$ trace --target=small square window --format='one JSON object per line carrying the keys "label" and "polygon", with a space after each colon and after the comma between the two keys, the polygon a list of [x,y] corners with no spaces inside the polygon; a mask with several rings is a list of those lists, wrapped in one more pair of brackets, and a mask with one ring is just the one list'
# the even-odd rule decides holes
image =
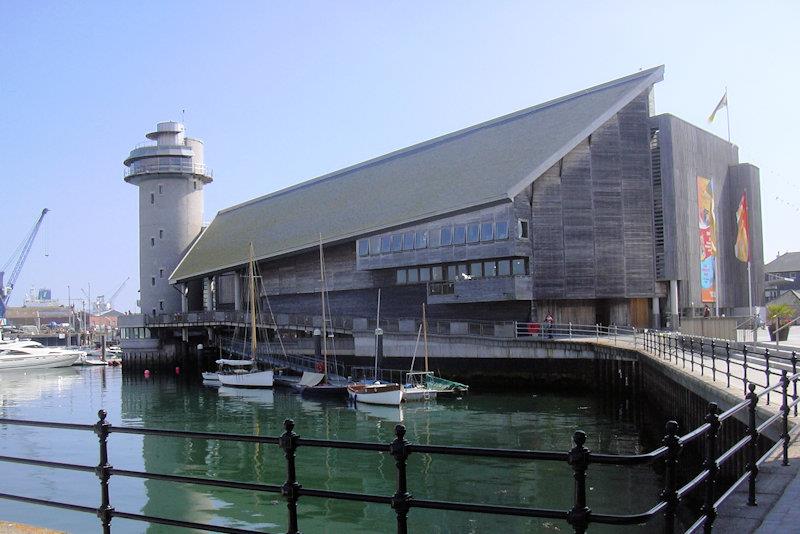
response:
{"label": "small square window", "polygon": [[414,248],[415,236],[414,232],[406,232],[403,236],[403,250],[413,250]]}
{"label": "small square window", "polygon": [[434,266],[431,268],[431,272],[432,280],[435,281],[441,281],[443,278],[443,270],[442,266]]}
{"label": "small square window", "polygon": [[483,265],[484,276],[489,277],[493,277],[497,275],[497,266],[496,262],[492,261],[485,261]]}
{"label": "small square window", "polygon": [[479,237],[480,225],[477,223],[470,223],[467,227],[467,243],[476,243],[479,241]]}
{"label": "small square window", "polygon": [[450,226],[441,228],[440,235],[440,246],[447,246],[452,244],[452,228]]}
{"label": "small square window", "polygon": [[164,269],[162,268],[163,269],[159,269],[159,277],[163,279],[164,275]]}
{"label": "small square window", "polygon": [[484,242],[492,241],[494,238],[494,227],[492,223],[482,223],[480,233],[480,240]]}
{"label": "small square window", "polygon": [[431,273],[429,267],[419,268],[419,278],[420,282],[429,282],[431,279]]}
{"label": "small square window", "polygon": [[399,284],[406,284],[407,282],[407,271],[404,269],[398,269],[396,273],[396,283]]}
{"label": "small square window", "polygon": [[526,267],[524,259],[514,259],[512,265],[512,271],[514,275],[526,275]]}
{"label": "small square window", "polygon": [[155,201],[155,194],[151,192],[150,195],[150,199],[151,205],[154,205]]}
{"label": "small square window", "polygon": [[509,226],[507,221],[499,221],[495,223],[495,239],[500,240],[508,239],[509,235],[508,228]]}
{"label": "small square window", "polygon": [[159,239],[163,239],[164,235],[164,231],[165,230],[161,229],[159,231]]}
{"label": "small square window", "polygon": [[511,276],[511,264],[510,260],[500,260],[497,262],[498,268],[497,272],[498,276]]}
{"label": "small square window", "polygon": [[156,284],[156,279],[155,277],[151,277],[151,286],[155,286]]}
{"label": "small square window", "polygon": [[428,236],[427,231],[416,231],[415,249],[420,249],[427,248],[428,240]]}
{"label": "small square window", "polygon": [[402,251],[402,235],[398,234],[391,235],[391,252],[398,252]]}
{"label": "small square window", "polygon": [[482,262],[474,262],[470,264],[469,270],[469,274],[472,278],[481,277],[482,275]]}
{"label": "small square window", "polygon": [[417,283],[419,280],[419,276],[418,269],[414,268],[410,269],[408,269],[408,276],[407,278],[409,283]]}
{"label": "small square window", "polygon": [[359,240],[357,245],[358,249],[358,256],[364,257],[369,255],[369,241],[370,240],[366,239]]}
{"label": "small square window", "polygon": [[391,250],[391,240],[390,236],[382,236],[381,239],[381,253],[389,253]]}
{"label": "small square window", "polygon": [[155,238],[153,237],[150,238],[151,243],[151,247],[154,247],[155,245]]}
{"label": "small square window", "polygon": [[160,184],[158,186],[158,192],[159,194],[163,194],[163,186],[164,185]]}
{"label": "small square window", "polygon": [[456,226],[454,229],[453,240],[453,244],[456,245],[460,244],[464,244],[466,240],[466,230],[465,226]]}
{"label": "small square window", "polygon": [[370,238],[370,245],[369,247],[370,251],[370,255],[380,255],[381,241],[380,237],[377,236]]}
{"label": "small square window", "polygon": [[525,239],[529,238],[529,224],[528,220],[523,219],[519,219],[518,224],[518,234],[520,238]]}
{"label": "small square window", "polygon": [[456,280],[457,278],[457,269],[456,265],[448,265],[447,268],[447,280]]}

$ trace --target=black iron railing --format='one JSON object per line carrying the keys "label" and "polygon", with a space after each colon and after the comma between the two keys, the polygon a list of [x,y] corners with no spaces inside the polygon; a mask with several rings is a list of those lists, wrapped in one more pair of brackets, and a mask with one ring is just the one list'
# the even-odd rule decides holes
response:
{"label": "black iron railing", "polygon": [[[755,384],[749,384],[745,400],[720,414],[716,403],[710,403],[704,424],[680,437],[676,421],[668,421],[661,447],[647,454],[623,455],[593,453],[585,447],[586,433],[579,431],[574,432],[572,449],[564,452],[427,445],[417,445],[406,440],[404,425],[396,425],[394,440],[390,443],[374,443],[303,438],[294,432],[294,422],[286,419],[281,436],[263,436],[124,427],[112,425],[106,421],[106,412],[101,410],[98,421],[93,425],[6,419],[0,419],[0,424],[96,432],[99,439],[100,460],[98,466],[82,465],[1,455],[0,462],[10,462],[50,468],[94,472],[100,481],[100,505],[96,508],[0,492],[0,498],[89,513],[97,515],[105,533],[110,533],[112,519],[117,518],[218,532],[247,533],[254,531],[121,511],[112,506],[108,490],[109,478],[117,476],[281,494],[287,502],[288,534],[300,533],[299,503],[302,497],[322,498],[381,504],[392,507],[396,514],[396,532],[406,534],[410,511],[416,508],[563,520],[570,524],[576,533],[584,533],[590,524],[626,525],[645,524],[661,513],[664,518],[664,532],[673,534],[679,506],[688,496],[700,488],[704,488],[702,514],[687,532],[701,528],[710,532],[716,517],[716,509],[743,481],[748,480],[748,504],[756,504],[758,466],[783,446],[783,464],[788,466],[788,448],[799,427],[789,431],[789,414],[799,401],[789,401],[789,386],[796,383],[800,376],[782,371],[781,380],[757,394]],[[413,498],[407,486],[406,464],[409,456],[415,453],[513,459],[527,461],[565,462],[571,466],[574,477],[574,496],[571,508],[554,509],[457,502]],[[182,476],[114,468],[110,463],[108,438],[114,434],[124,434],[255,443],[275,445],[283,449],[286,465],[286,480],[282,485],[253,483],[189,476]],[[392,454],[396,465],[396,492],[391,496],[305,488],[297,478],[296,463],[302,460],[302,450],[307,447],[343,449]],[[636,514],[602,514],[592,510],[586,494],[586,475],[591,465],[600,464],[624,466],[651,464],[662,461],[665,468],[664,486],[659,500],[649,510]],[[680,451],[684,446],[705,439],[706,458],[701,470],[682,485],[679,479]],[[725,422],[744,410],[748,413],[748,430],[733,446],[720,452],[717,437]],[[746,453],[748,461],[745,471],[732,487],[717,498],[717,473],[738,453]],[[760,398],[776,390],[780,390],[782,402],[781,411],[757,425],[756,410]],[[759,451],[759,439],[766,428],[781,422],[781,437],[767,452]]]}

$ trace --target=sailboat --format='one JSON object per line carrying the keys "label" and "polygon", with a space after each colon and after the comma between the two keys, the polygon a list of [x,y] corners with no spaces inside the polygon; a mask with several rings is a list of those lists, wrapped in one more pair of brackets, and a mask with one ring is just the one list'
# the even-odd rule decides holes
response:
{"label": "sailboat", "polygon": [[257,351],[257,333],[256,328],[257,310],[255,282],[255,266],[253,246],[251,241],[249,252],[248,274],[249,278],[249,293],[248,304],[250,319],[251,340],[250,345],[251,360],[234,360],[222,359],[218,361],[222,368],[218,373],[218,378],[222,385],[234,387],[265,388],[273,388],[274,378],[274,373],[273,369],[259,370],[256,359]]}
{"label": "sailboat", "polygon": [[321,284],[322,323],[321,340],[321,353],[324,361],[317,363],[322,364],[322,373],[316,372],[304,372],[295,387],[304,397],[341,397],[347,394],[346,384],[333,382],[328,371],[326,302],[326,285],[322,238],[320,233],[319,248],[319,253]]}
{"label": "sailboat", "polygon": [[351,400],[358,403],[382,405],[399,406],[403,401],[404,392],[400,384],[394,383],[383,383],[378,380],[378,375],[379,363],[383,355],[383,346],[382,331],[379,326],[380,324],[380,298],[381,292],[379,288],[378,293],[378,311],[376,325],[376,340],[375,363],[373,382],[350,383],[347,386],[348,395]]}

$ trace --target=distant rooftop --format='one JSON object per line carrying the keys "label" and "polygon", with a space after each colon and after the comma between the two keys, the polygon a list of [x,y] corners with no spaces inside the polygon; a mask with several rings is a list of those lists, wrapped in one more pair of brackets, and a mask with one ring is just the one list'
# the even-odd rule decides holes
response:
{"label": "distant rooftop", "polygon": [[775,259],[765,265],[764,270],[767,273],[775,273],[800,271],[800,252],[788,252],[783,254],[782,254]]}

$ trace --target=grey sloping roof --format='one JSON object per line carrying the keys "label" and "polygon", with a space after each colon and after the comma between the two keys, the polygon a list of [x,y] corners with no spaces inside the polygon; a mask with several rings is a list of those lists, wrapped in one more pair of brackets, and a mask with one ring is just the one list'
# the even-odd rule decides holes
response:
{"label": "grey sloping roof", "polygon": [[768,263],[764,267],[764,271],[768,273],[776,273],[785,272],[800,271],[800,252],[789,252],[781,255],[774,260]]}
{"label": "grey sloping roof", "polygon": [[221,211],[191,248],[170,277],[172,282],[226,269],[247,262],[249,242],[253,242],[256,259],[271,258],[318,246],[320,233],[324,242],[335,242],[428,218],[511,199],[643,91],[663,78],[663,66],[647,70],[400,150],[244,203]]}

